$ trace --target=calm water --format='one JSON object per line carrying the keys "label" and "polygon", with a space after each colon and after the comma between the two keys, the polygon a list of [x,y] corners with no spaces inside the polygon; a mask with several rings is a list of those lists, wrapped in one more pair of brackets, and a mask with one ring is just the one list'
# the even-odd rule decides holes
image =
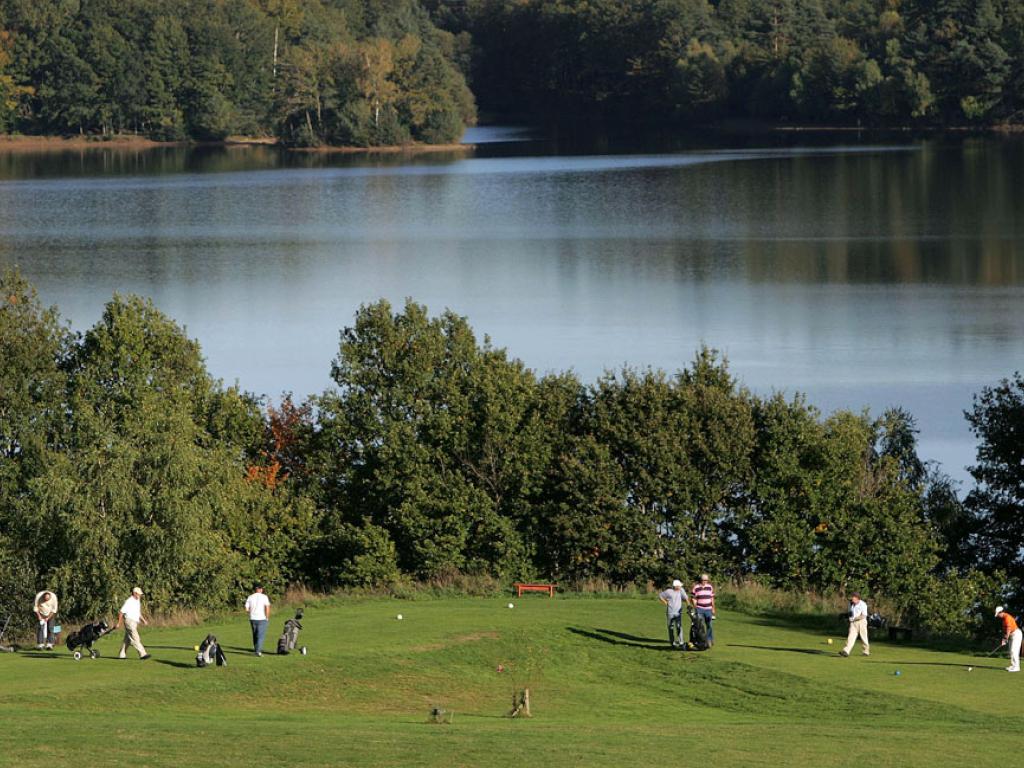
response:
{"label": "calm water", "polygon": [[[625,363],[674,369],[686,364],[702,341],[724,350],[740,378],[756,391],[804,391],[822,408],[904,405],[919,418],[923,453],[960,479],[975,453],[962,413],[976,390],[1020,368],[1024,353],[1024,141],[1008,139],[935,140],[873,145],[849,136],[838,145],[684,149],[664,154],[554,154],[549,146],[530,142],[481,143],[475,154],[428,155],[418,159],[290,155],[267,149],[0,155],[0,265],[17,264],[78,329],[93,324],[113,291],[146,294],[200,340],[213,374],[258,393],[315,393],[325,388],[339,333],[362,302],[412,297],[437,312],[448,306],[467,316],[474,327],[539,371],[574,369],[586,380]],[[485,132],[469,138],[515,138]]]}

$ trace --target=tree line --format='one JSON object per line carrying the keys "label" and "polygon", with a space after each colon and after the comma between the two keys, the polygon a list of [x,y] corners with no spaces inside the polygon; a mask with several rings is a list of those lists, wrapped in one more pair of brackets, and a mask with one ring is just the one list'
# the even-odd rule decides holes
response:
{"label": "tree line", "polygon": [[158,608],[217,608],[230,604],[256,579],[275,591],[299,582],[323,589],[384,586],[462,574],[580,583],[644,584],[706,570],[790,590],[863,591],[887,599],[905,621],[946,633],[976,627],[981,605],[1022,591],[1021,448],[1016,436],[1024,424],[1024,380],[1019,375],[979,394],[968,417],[979,439],[976,485],[962,501],[950,480],[918,457],[913,417],[896,407],[873,419],[865,412],[820,413],[800,396],[756,395],[740,386],[719,354],[705,347],[678,373],[626,368],[585,384],[570,372],[540,376],[474,334],[466,319],[447,311],[435,318],[415,302],[396,310],[383,301],[363,306],[341,336],[330,389],[297,403],[289,394],[275,406],[210,378],[197,343],[146,299],[114,296],[95,327],[74,334],[13,271],[0,279],[0,597],[4,613],[22,614],[39,587],[57,589],[69,619],[105,613],[133,584],[142,583]]}
{"label": "tree line", "polygon": [[455,141],[475,115],[474,100],[456,63],[459,45],[455,35],[439,30],[416,0],[0,0],[0,131],[39,134],[92,134],[138,133],[159,140],[219,140],[233,134],[276,136],[293,145],[381,145],[415,141],[438,143]]}
{"label": "tree line", "polygon": [[470,32],[474,52],[471,69],[472,86],[483,111],[557,123],[664,126],[737,118],[777,122],[883,125],[983,125],[1020,120],[1024,106],[1024,5],[1017,0],[457,0],[424,0],[440,26],[458,33]]}
{"label": "tree line", "polygon": [[676,127],[734,118],[786,123],[947,126],[1019,122],[1024,110],[1024,5],[1014,0],[281,0],[0,0],[0,132],[106,135],[131,132],[163,140],[220,140],[232,134],[275,136],[294,146],[454,142],[476,117],[476,103],[495,118],[601,127]]}

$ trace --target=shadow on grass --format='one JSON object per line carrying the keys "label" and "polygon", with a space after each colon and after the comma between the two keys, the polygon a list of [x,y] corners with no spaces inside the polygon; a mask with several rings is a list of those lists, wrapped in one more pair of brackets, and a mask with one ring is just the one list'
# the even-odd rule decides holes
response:
{"label": "shadow on grass", "polygon": [[44,651],[19,651],[17,655],[21,657],[39,659],[55,659],[74,660],[70,654],[46,652]]}
{"label": "shadow on grass", "polygon": [[[773,611],[761,613],[747,613],[750,622],[756,625],[778,628],[796,629],[842,637],[846,635],[849,626],[845,620],[840,620],[836,614],[789,613]],[[889,637],[887,628],[870,628],[870,642],[894,648],[902,647],[945,652],[979,654],[977,650],[978,638],[932,636],[915,630],[913,640],[896,640]],[[743,613],[743,609],[735,608],[738,612]]]}
{"label": "shadow on grass", "polygon": [[198,668],[193,664],[163,659],[153,659],[154,663],[164,665],[171,666],[176,668],[187,669]]}
{"label": "shadow on grass", "polygon": [[170,650],[191,651],[195,650],[192,646],[164,646],[148,645],[147,648],[155,649],[160,650]]}
{"label": "shadow on grass", "polygon": [[640,638],[627,634],[601,629],[588,630],[577,627],[566,627],[567,631],[580,636],[610,644],[644,649],[649,650],[671,652],[679,650],[669,646],[666,642],[656,641],[649,638]]}
{"label": "shadow on grass", "polygon": [[779,647],[767,646],[749,645],[730,643],[728,647],[751,649],[781,652],[798,653],[808,655],[833,656],[838,654],[831,652],[822,650],[791,647]]}
{"label": "shadow on grass", "polygon": [[965,663],[938,662],[906,661],[873,659],[865,663],[880,664],[884,664],[892,666],[918,666],[951,667],[965,669],[971,668],[978,670],[1005,672],[1005,668],[993,666],[977,666]]}

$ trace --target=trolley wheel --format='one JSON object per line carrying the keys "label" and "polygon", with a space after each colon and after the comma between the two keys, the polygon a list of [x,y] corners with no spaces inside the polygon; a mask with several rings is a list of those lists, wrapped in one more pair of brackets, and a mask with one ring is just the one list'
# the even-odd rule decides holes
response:
{"label": "trolley wheel", "polygon": [[75,651],[73,655],[74,660],[77,661],[81,660],[82,656],[81,652],[79,651]]}
{"label": "trolley wheel", "polygon": [[303,645],[300,649],[301,656],[302,655],[307,655],[307,647]]}

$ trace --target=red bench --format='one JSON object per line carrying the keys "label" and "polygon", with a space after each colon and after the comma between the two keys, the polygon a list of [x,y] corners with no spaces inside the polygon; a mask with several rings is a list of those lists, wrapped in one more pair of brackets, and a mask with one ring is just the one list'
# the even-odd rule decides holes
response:
{"label": "red bench", "polygon": [[555,584],[523,583],[516,583],[512,586],[517,590],[517,596],[521,597],[524,592],[546,592],[550,598],[554,596],[555,588]]}

